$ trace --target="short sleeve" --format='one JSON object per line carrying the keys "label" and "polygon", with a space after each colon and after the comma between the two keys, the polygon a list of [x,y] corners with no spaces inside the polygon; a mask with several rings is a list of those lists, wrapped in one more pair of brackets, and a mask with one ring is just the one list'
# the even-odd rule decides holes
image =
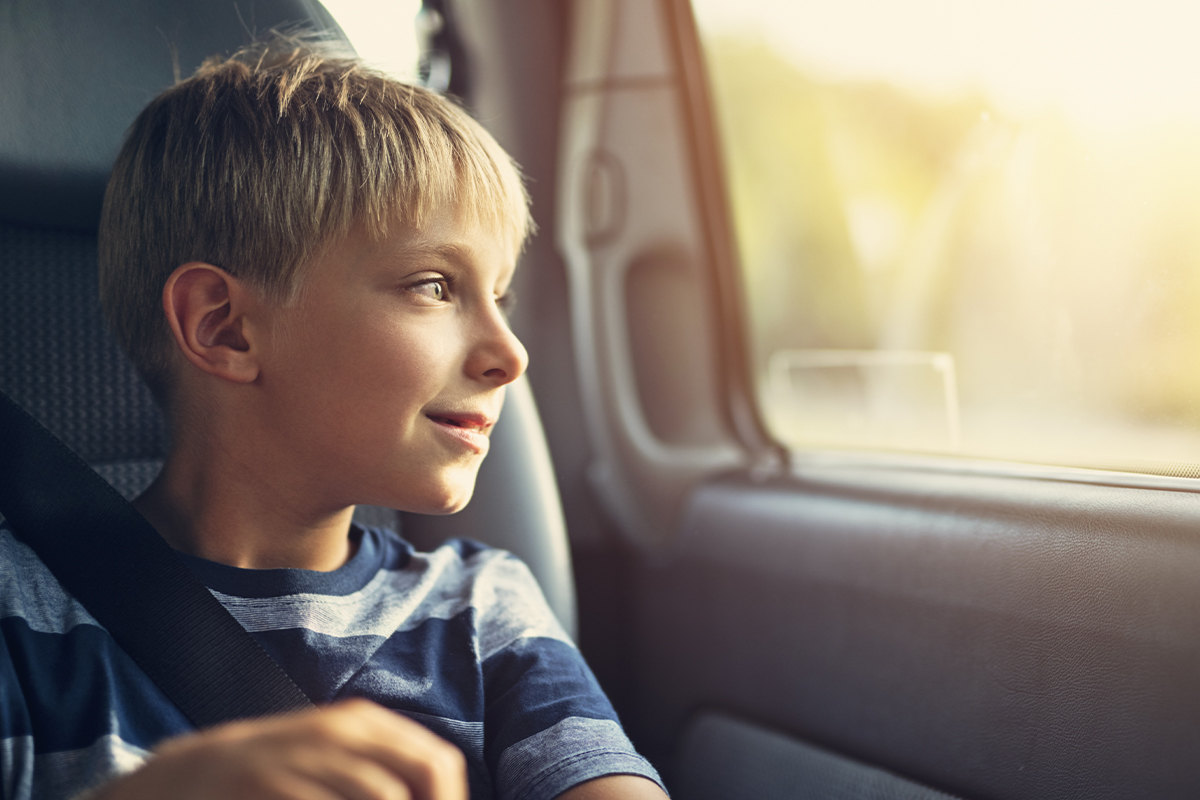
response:
{"label": "short sleeve", "polygon": [[524,563],[503,553],[481,573],[476,587],[481,596],[476,597],[485,702],[485,759],[493,777],[496,800],[551,800],[581,782],[608,775],[625,774],[645,777],[663,786],[655,769],[637,753],[623,731],[611,705],[583,658],[557,621]]}

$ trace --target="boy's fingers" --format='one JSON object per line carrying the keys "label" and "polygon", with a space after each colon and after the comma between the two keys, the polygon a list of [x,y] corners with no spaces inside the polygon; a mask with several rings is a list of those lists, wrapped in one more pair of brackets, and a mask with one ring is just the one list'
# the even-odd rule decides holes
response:
{"label": "boy's fingers", "polygon": [[217,798],[221,800],[468,800],[465,759],[460,750],[412,720],[368,701],[356,700],[293,716],[238,722],[163,743],[146,766],[106,788],[96,800],[159,800],[163,797]]}
{"label": "boy's fingers", "polygon": [[354,730],[359,742],[356,751],[388,768],[401,777],[411,790],[415,800],[467,800],[466,761],[460,750],[418,723],[399,714],[367,701],[348,701],[330,708],[333,713],[345,713],[357,723]]}
{"label": "boy's fingers", "polygon": [[[343,796],[331,788],[307,777],[283,774],[277,777],[267,793],[258,788],[252,788],[248,791],[236,791],[231,795],[224,795],[220,800],[344,800]],[[201,792],[198,797],[207,793]]]}
{"label": "boy's fingers", "polygon": [[443,744],[423,751],[416,747],[405,749],[394,747],[379,747],[372,755],[384,763],[405,781],[412,791],[415,800],[467,800],[465,760],[460,752],[451,745]]}
{"label": "boy's fingers", "polygon": [[416,800],[399,775],[369,759],[342,755],[333,759],[311,764],[306,771],[312,780],[319,783],[333,793],[338,800]]}

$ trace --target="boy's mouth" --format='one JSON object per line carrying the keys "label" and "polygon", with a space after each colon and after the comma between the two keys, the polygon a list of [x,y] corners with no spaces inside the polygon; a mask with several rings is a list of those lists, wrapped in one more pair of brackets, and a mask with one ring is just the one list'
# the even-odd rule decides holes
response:
{"label": "boy's mouth", "polygon": [[444,441],[457,442],[457,446],[465,447],[469,451],[481,456],[488,452],[490,445],[489,433],[495,419],[482,414],[464,413],[435,413],[425,414],[446,437]]}
{"label": "boy's mouth", "polygon": [[487,433],[494,424],[493,420],[484,415],[472,414],[448,414],[426,413],[426,417],[437,423],[480,433]]}

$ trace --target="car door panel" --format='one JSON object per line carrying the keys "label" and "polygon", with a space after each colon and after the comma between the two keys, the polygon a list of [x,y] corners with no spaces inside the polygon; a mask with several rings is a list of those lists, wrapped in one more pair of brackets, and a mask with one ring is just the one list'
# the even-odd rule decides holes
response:
{"label": "car door panel", "polygon": [[1200,652],[1200,535],[1200,504],[1192,493],[1014,477],[848,466],[808,471],[802,479],[759,484],[737,477],[704,486],[693,496],[675,547],[661,564],[640,570],[636,597],[640,719],[649,737],[670,747],[690,713],[702,708],[724,709],[967,797],[1187,797],[1200,790],[1200,773],[1191,757],[1200,732],[1200,691],[1193,677]]}

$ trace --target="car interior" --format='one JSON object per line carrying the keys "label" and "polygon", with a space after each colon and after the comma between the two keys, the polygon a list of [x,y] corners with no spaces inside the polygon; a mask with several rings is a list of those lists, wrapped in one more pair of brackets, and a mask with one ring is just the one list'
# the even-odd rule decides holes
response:
{"label": "car interior", "polygon": [[[717,107],[721,80],[690,0],[424,0],[420,80],[458,97],[523,167],[538,228],[518,267],[513,327],[531,353],[528,377],[512,387],[471,505],[447,518],[360,507],[360,522],[393,525],[420,549],[460,535],[509,549],[526,560],[614,704],[634,744],[656,765],[675,798],[1182,798],[1200,795],[1200,681],[1200,483],[1184,469],[1098,468],[1096,461],[996,458],[958,447],[971,419],[949,392],[953,363],[906,344],[881,361],[861,341],[794,341],[786,364],[763,350],[750,310],[764,290],[747,275],[738,176],[724,147],[732,136]],[[125,495],[132,498],[154,478],[168,435],[150,394],[104,327],[95,290],[96,228],[107,176],[125,129],[146,102],[215,53],[227,53],[273,27],[305,26],[339,33],[339,21],[315,0],[1,0],[0,27],[0,387]],[[784,435],[767,400],[769,370],[869,370],[903,362],[933,375],[932,403],[952,426],[947,447],[804,445]],[[816,300],[786,313],[822,315]]]}

